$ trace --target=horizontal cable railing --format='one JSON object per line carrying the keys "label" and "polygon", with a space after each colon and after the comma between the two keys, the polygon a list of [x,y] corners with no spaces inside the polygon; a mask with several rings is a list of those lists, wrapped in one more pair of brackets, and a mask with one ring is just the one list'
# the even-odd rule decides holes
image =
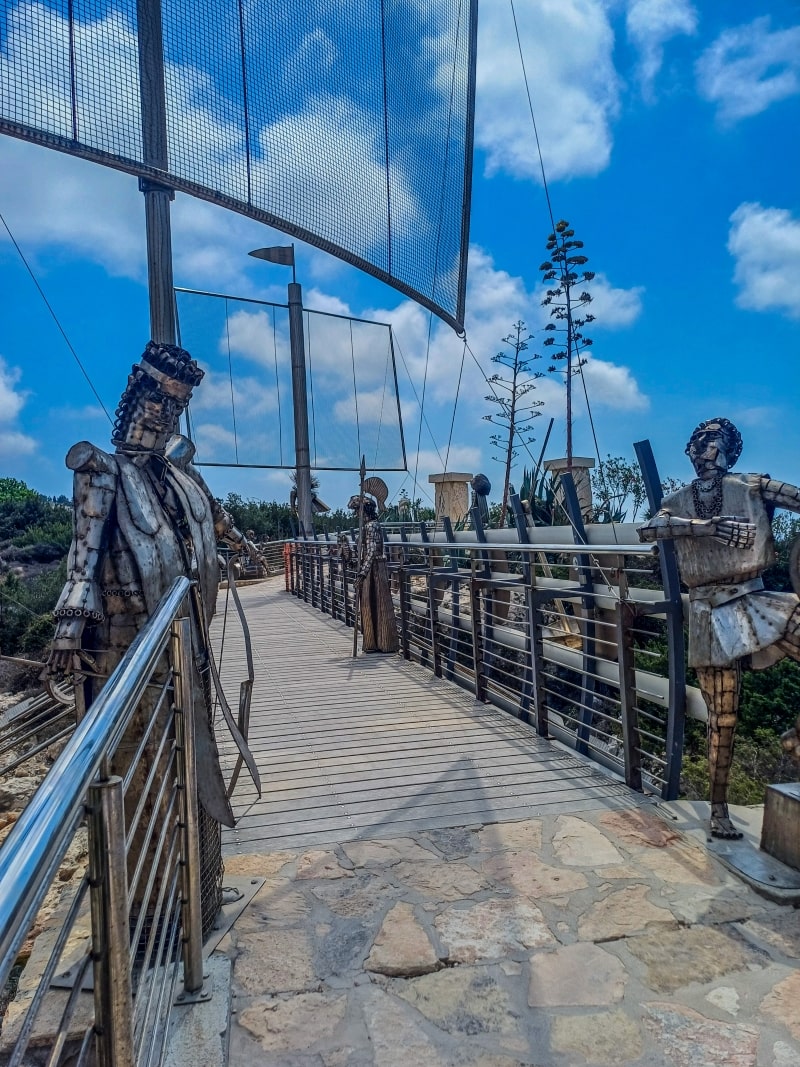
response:
{"label": "horizontal cable railing", "polygon": [[197,792],[194,756],[192,627],[184,612],[190,580],[177,578],[87,711],[0,849],[0,985],[7,1001],[0,1038],[0,1060],[11,1067],[29,1062],[34,1049],[49,1064],[96,1064],[113,1067],[161,1063],[165,1049],[173,997],[183,963],[183,994],[196,994],[203,982]]}
{"label": "horizontal cable railing", "polygon": [[[385,533],[387,565],[402,654],[532,725],[541,735],[555,738],[619,775],[634,789],[648,788],[668,800],[677,797],[684,709],[696,718],[705,719],[705,707],[698,691],[686,687],[682,659],[674,655],[674,626],[682,627],[682,602],[665,596],[656,548],[629,541],[634,527],[589,526],[585,543],[576,544],[570,527],[528,528],[520,541],[512,530]],[[357,583],[356,547],[348,533],[349,563],[342,557],[341,546],[334,538],[298,540],[291,546],[290,590],[313,606],[353,626]]]}

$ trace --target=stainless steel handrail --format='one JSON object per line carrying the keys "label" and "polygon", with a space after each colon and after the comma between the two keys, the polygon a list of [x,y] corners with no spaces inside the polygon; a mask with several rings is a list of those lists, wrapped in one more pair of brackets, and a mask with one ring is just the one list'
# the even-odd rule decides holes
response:
{"label": "stainless steel handrail", "polygon": [[67,848],[88,789],[99,770],[105,754],[119,742],[146,687],[151,674],[170,639],[171,625],[191,585],[189,578],[177,577],[147,624],[137,636],[25,809],[0,849],[0,988],[5,984],[30,925],[46,893]]}
{"label": "stainless steel handrail", "polygon": [[[657,553],[657,546],[649,544],[609,544],[541,543],[496,542],[461,541],[457,542],[441,541],[427,541],[408,538],[405,542],[386,539],[386,545],[393,547],[411,547],[437,551],[443,549],[487,552],[502,551],[532,553],[544,552],[571,555],[590,555],[594,554],[633,555],[652,556]],[[295,543],[306,548],[337,548],[336,542],[319,541],[296,539]]]}

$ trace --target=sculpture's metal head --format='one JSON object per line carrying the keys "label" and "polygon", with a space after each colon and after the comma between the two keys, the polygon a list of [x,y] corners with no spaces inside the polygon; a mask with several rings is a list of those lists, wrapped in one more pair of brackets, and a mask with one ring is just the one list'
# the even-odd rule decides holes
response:
{"label": "sculpture's metal head", "polygon": [[[370,497],[365,495],[363,498],[363,513],[366,521],[371,521],[377,519],[378,513],[378,508],[376,502]],[[352,496],[348,502],[348,509],[357,513],[362,503],[362,497],[357,494]]]}
{"label": "sculpture's metal head", "polygon": [[204,373],[186,351],[176,346],[158,344],[150,341],[139,363],[134,365],[116,412],[116,419],[112,433],[112,442],[120,451],[163,451],[171,436],[177,432],[179,416],[187,406],[193,390],[202,380]]}
{"label": "sculpture's metal head", "polygon": [[486,475],[479,473],[473,477],[470,484],[477,497],[487,497],[491,491],[491,483]]}
{"label": "sculpture's metal head", "polygon": [[685,450],[699,476],[716,471],[724,473],[731,469],[740,457],[742,449],[742,437],[735,425],[726,418],[714,418],[700,423],[692,433]]}

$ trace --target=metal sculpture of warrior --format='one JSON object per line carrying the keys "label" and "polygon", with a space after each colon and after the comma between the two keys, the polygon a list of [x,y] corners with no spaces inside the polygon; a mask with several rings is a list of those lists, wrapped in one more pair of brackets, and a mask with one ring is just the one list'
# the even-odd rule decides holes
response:
{"label": "metal sculpture of warrior", "polygon": [[[638,530],[641,541],[674,540],[681,578],[689,592],[689,663],[696,671],[708,712],[708,741],[711,809],[710,830],[713,836],[727,838],[742,837],[728,818],[728,783],[740,697],[742,667],[762,669],[787,655],[800,661],[800,601],[795,593],[765,591],[761,574],[776,559],[770,517],[775,506],[800,513],[800,489],[764,475],[729,473],[742,451],[741,435],[730,421],[721,417],[699,424],[685,447],[696,472],[695,481],[664,499],[661,510]],[[797,751],[795,730],[783,738],[786,748]]]}
{"label": "metal sculpture of warrior", "polygon": [[[222,871],[218,824],[234,825],[211,725],[208,625],[214,612],[219,581],[217,541],[256,552],[234,525],[191,463],[195,446],[176,433],[179,416],[204,373],[182,348],[149,343],[139,364],[133,367],[118,408],[111,439],[116,451],[111,455],[85,440],[71,447],[65,462],[74,473],[74,535],[68,559],[68,579],[53,614],[58,622],[47,666],[51,677],[74,676],[78,706],[90,704],[178,574],[196,578],[192,596],[193,643],[196,669],[193,681],[195,730],[198,749],[198,796],[204,811],[200,860],[205,871],[216,862],[220,887]],[[144,725],[150,719],[155,698],[147,693],[116,756],[114,773],[124,774],[135,757]],[[155,754],[146,750],[139,759],[129,794],[140,791]],[[166,662],[158,671],[166,678]]]}
{"label": "metal sculpture of warrior", "polygon": [[399,642],[386,562],[383,531],[378,518],[378,505],[369,492],[383,504],[388,494],[384,483],[378,478],[369,478],[364,483],[364,492],[359,496],[353,496],[348,503],[349,509],[363,514],[362,542],[359,548],[358,590],[361,623],[363,639],[362,650],[366,653],[393,653],[399,650]]}

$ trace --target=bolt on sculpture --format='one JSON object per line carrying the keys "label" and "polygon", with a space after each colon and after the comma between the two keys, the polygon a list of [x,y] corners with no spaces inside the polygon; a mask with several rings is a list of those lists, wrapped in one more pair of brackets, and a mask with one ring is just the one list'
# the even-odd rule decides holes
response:
{"label": "bolt on sculpture", "polygon": [[[692,483],[663,499],[661,510],[637,531],[642,542],[674,539],[680,577],[689,590],[689,665],[695,668],[708,712],[708,748],[711,806],[710,833],[717,838],[739,838],[743,835],[730,822],[727,799],[729,779],[743,668],[763,669],[787,655],[800,661],[800,600],[796,594],[764,590],[762,572],[776,560],[770,519],[775,506],[800,513],[800,489],[764,475],[729,473],[743,450],[741,434],[728,419],[718,418],[699,423],[685,448],[697,475]],[[795,729],[784,736],[784,746],[800,758]]]}
{"label": "bolt on sculpture", "polygon": [[[51,678],[73,677],[79,714],[92,702],[176,577],[183,574],[197,580],[190,597],[195,669],[192,681],[198,769],[198,796],[201,806],[201,863],[204,883],[213,882],[214,890],[204,901],[203,927],[219,908],[222,870],[219,824],[234,825],[211,722],[211,677],[215,673],[207,628],[214,613],[219,582],[218,539],[258,557],[256,548],[239,532],[191,463],[195,446],[176,432],[180,415],[204,374],[188,353],[178,347],[149,343],[139,363],[134,365],[118,407],[112,435],[113,455],[84,440],[71,447],[65,463],[74,473],[74,531],[68,559],[68,578],[54,612],[57,623],[46,670]],[[158,697],[148,689],[116,754],[112,773],[124,775],[133,761]],[[128,796],[140,797],[159,742],[156,737],[139,757]],[[225,717],[250,769],[257,779],[254,763],[223,699]],[[167,678],[166,660],[158,668],[156,678]]]}
{"label": "bolt on sculpture", "polygon": [[393,653],[399,650],[399,642],[386,562],[383,530],[378,518],[379,511],[384,509],[389,490],[378,476],[362,480],[362,492],[349,498],[348,508],[363,518],[358,556],[359,564],[357,584],[362,632],[363,636],[362,651],[366,653]]}

